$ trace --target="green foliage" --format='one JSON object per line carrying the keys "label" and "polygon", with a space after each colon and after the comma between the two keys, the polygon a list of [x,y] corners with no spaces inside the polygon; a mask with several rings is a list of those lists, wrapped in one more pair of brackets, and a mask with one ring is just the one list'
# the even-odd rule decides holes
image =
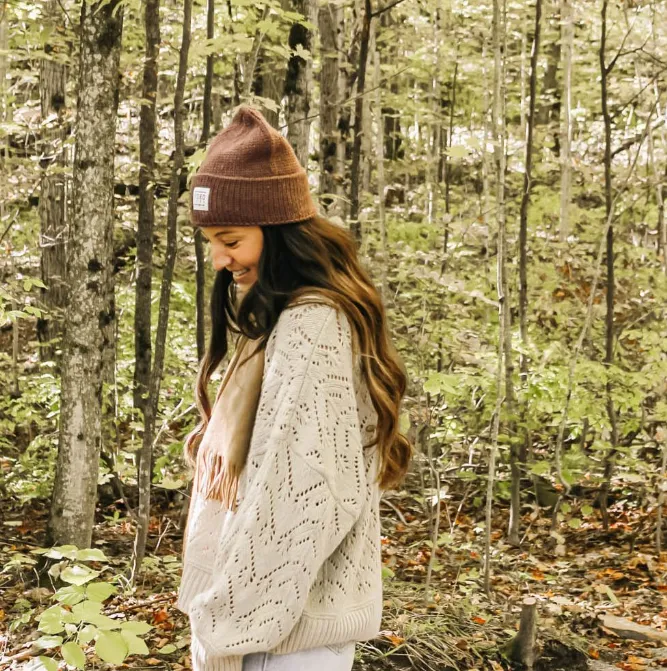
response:
{"label": "green foliage", "polygon": [[[100,549],[79,549],[71,545],[35,550],[34,553],[59,561],[50,567],[49,572],[53,579],[65,583],[52,594],[52,600],[58,602],[41,612],[38,619],[38,630],[42,634],[34,643],[45,650],[58,648],[63,660],[69,665],[81,669],[85,668],[89,646],[94,640],[94,652],[104,662],[115,665],[122,664],[128,655],[147,655],[150,651],[141,637],[152,629],[151,625],[139,620],[121,620],[109,617],[102,612],[104,602],[118,592],[119,577],[112,573],[106,580],[97,580],[103,573],[108,572],[108,559]],[[35,670],[57,668],[57,661],[52,657],[41,656],[31,662],[29,668]],[[101,568],[97,570],[87,565],[88,561],[94,563]]]}

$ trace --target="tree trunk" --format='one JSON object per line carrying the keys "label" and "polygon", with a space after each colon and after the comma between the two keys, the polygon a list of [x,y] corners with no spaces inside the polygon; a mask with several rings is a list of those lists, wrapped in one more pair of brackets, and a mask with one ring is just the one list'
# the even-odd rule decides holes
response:
{"label": "tree trunk", "polygon": [[359,212],[359,185],[362,135],[363,123],[363,97],[365,89],[365,81],[372,15],[371,0],[364,0],[364,9],[360,42],[359,60],[357,80],[357,94],[355,102],[355,114],[354,131],[350,185],[350,199],[351,203],[350,214],[350,229],[359,247],[362,241],[361,223],[358,218]]}
{"label": "tree trunk", "polygon": [[[41,290],[41,296],[47,315],[37,320],[37,334],[40,344],[40,357],[43,361],[54,360],[57,342],[62,336],[62,313],[65,306],[66,288],[65,266],[66,262],[66,197],[64,169],[65,162],[64,151],[65,130],[62,122],[66,101],[66,66],[54,58],[62,47],[56,43],[47,43],[44,48],[44,54],[40,61],[40,96],[42,121],[46,121],[52,115],[56,115],[42,130],[42,152],[39,207],[40,221],[40,261],[41,279],[47,288]],[[62,13],[57,0],[49,0],[45,5],[43,17],[45,25],[52,26],[54,34],[58,34]]]}
{"label": "tree trunk", "polygon": [[73,210],[67,254],[68,285],[62,363],[60,433],[49,533],[51,543],[89,547],[92,536],[102,430],[102,392],[105,354],[114,347],[108,338],[109,326],[114,320],[108,293],[113,267],[113,191],[117,94],[123,13],[120,0],[82,4],[80,27],[80,56],[75,157],[73,171]]}
{"label": "tree trunk", "polygon": [[167,215],[167,247],[162,279],[158,323],[155,342],[155,355],[151,375],[149,401],[145,407],[145,418],[138,483],[139,497],[138,523],[134,546],[132,566],[132,581],[136,580],[145,554],[150,513],[151,463],[156,418],[159,405],[160,386],[163,372],[172,283],[177,250],[177,224],[180,177],[184,162],[184,146],[183,127],[184,107],[183,103],[191,34],[192,0],[183,0],[183,26],[177,78],[174,99],[174,133],[175,143]]}
{"label": "tree trunk", "polygon": [[491,210],[491,203],[489,177],[490,170],[489,165],[489,153],[487,149],[489,142],[489,137],[491,129],[489,122],[489,110],[488,77],[486,64],[487,62],[487,49],[486,40],[483,38],[482,51],[483,93],[483,135],[484,139],[482,151],[482,196],[480,206],[480,220],[485,228],[487,236],[485,250],[485,256],[488,261],[489,255],[490,237],[489,214]]}
{"label": "tree trunk", "polygon": [[563,63],[563,116],[561,128],[560,154],[561,164],[560,222],[559,233],[560,241],[564,242],[569,234],[569,212],[571,195],[571,155],[572,133],[571,107],[572,89],[572,58],[574,35],[572,0],[561,0],[561,36]]}
{"label": "tree trunk", "polygon": [[[286,119],[288,127],[287,137],[299,161],[304,168],[308,167],[310,127],[310,98],[312,86],[312,58],[305,59],[293,53],[289,60],[285,84],[285,92],[287,99]],[[296,21],[290,29],[289,40],[289,45],[292,50],[302,49],[312,55],[313,32]],[[317,8],[314,0],[293,0],[293,10],[299,12],[310,24],[315,24]]]}
{"label": "tree trunk", "polygon": [[[194,241],[196,264],[196,336],[198,361],[201,361],[205,353],[205,311],[206,307],[205,292],[205,257],[203,236],[201,230],[197,228],[194,235]],[[210,52],[207,56],[207,62],[204,88],[202,122],[202,131],[200,139],[200,147],[204,148],[209,140],[212,115],[212,92],[214,72],[214,54]],[[208,0],[207,9],[207,38],[210,42],[215,36],[215,0]]]}
{"label": "tree trunk", "polygon": [[491,531],[492,523],[493,493],[500,421],[503,398],[503,361],[507,354],[506,344],[509,327],[506,269],[505,173],[505,82],[506,8],[505,0],[493,0],[492,34],[494,55],[494,79],[492,117],[492,134],[493,138],[496,179],[496,211],[498,234],[497,241],[497,286],[499,322],[496,376],[496,400],[491,433],[491,447],[489,459],[486,500],[486,519],[484,565],[484,586],[487,596],[490,592]]}
{"label": "tree trunk", "polygon": [[[531,56],[529,90],[529,105],[526,131],[523,191],[520,209],[519,244],[519,311],[521,340],[525,350],[528,344],[527,325],[527,311],[528,305],[527,288],[527,219],[532,183],[532,165],[533,135],[535,120],[537,77],[541,22],[542,0],[536,0],[534,33]],[[521,499],[521,481],[522,461],[524,467],[528,437],[524,429],[523,448],[516,442],[511,442],[510,453],[511,485],[511,499],[508,542],[517,547],[520,543],[519,534]],[[520,367],[522,383],[525,385],[528,371],[528,360],[523,352],[520,356]]]}
{"label": "tree trunk", "polygon": [[[445,215],[443,219],[443,255],[441,269],[441,274],[445,273],[447,266],[447,257],[449,246],[449,240],[451,217],[451,165],[449,153],[447,151],[451,146],[453,133],[454,119],[454,114],[456,106],[456,96],[458,72],[458,45],[454,57],[455,60],[450,93],[449,108],[449,120],[447,133],[441,151],[442,169],[445,186]],[[441,100],[441,109],[444,108],[444,100]]]}
{"label": "tree trunk", "polygon": [[[273,104],[258,100],[254,103],[262,107],[262,113],[269,124],[279,130],[279,111],[285,87],[285,76],[284,61],[264,47],[264,35],[259,29],[255,36],[255,42],[252,53],[251,67],[245,76],[249,78],[246,83],[246,91],[249,83],[251,90],[246,92],[249,98],[253,95],[273,102]],[[267,4],[262,16],[262,20],[267,20],[269,7]],[[282,0],[281,4],[285,5],[287,0]]]}
{"label": "tree trunk", "polygon": [[537,622],[537,600],[533,597],[528,597],[523,600],[518,634],[508,643],[505,653],[510,660],[521,663],[527,669],[532,669],[536,660],[537,655],[536,646]]}
{"label": "tree trunk", "polygon": [[338,124],[339,110],[339,92],[341,79],[339,50],[342,37],[342,9],[334,3],[327,3],[319,7],[318,18],[321,45],[320,98],[320,143],[319,147],[320,169],[320,193],[323,206],[328,210],[338,209],[338,204],[333,196],[340,195],[341,176],[340,171],[338,146],[341,140]]}
{"label": "tree trunk", "polygon": [[[544,100],[537,113],[536,120],[537,125],[544,126],[558,123],[560,114],[560,94],[557,79],[558,67],[560,59],[561,49],[559,34],[556,29],[560,22],[559,9],[555,1],[549,8],[550,17],[549,22],[550,33],[553,33],[553,38],[546,48],[547,66],[544,74],[542,96]],[[558,141],[556,135],[556,142],[555,150],[558,154]]]}
{"label": "tree trunk", "polygon": [[382,113],[382,92],[380,84],[381,79],[380,56],[376,43],[376,48],[374,54],[374,68],[376,95],[376,103],[375,107],[377,135],[376,142],[378,209],[380,241],[380,268],[381,280],[380,284],[382,301],[386,304],[388,296],[387,279],[387,267],[389,263],[384,194],[385,188],[384,157],[384,139],[383,135],[384,127]]}
{"label": "tree trunk", "polygon": [[[601,103],[604,125],[605,149],[604,153],[605,205],[606,219],[611,222],[612,206],[611,146],[611,116],[608,109],[607,84],[611,69],[605,62],[607,27],[607,14],[608,0],[603,0],[601,15],[602,19],[599,55],[601,78]],[[606,240],[606,266],[607,270],[606,293],[605,342],[605,354],[604,363],[609,371],[614,361],[614,316],[615,288],[614,265],[614,230],[613,222],[608,225]],[[608,376],[606,383],[606,408],[611,430],[611,445],[604,458],[604,478],[600,489],[599,502],[604,529],[608,530],[609,524],[607,502],[618,442],[618,433],[615,409],[612,396],[612,384]]]}
{"label": "tree trunk", "polygon": [[[143,75],[142,98],[144,102],[140,109],[140,136],[139,206],[137,234],[135,313],[134,320],[135,338],[134,407],[144,417],[149,392],[152,351],[151,338],[151,293],[153,269],[154,199],[155,140],[156,132],[156,106],[158,75],[157,63],[160,39],[159,10],[159,0],[146,0],[144,11],[144,20],[146,40]],[[137,466],[140,461],[140,452],[137,456]]]}

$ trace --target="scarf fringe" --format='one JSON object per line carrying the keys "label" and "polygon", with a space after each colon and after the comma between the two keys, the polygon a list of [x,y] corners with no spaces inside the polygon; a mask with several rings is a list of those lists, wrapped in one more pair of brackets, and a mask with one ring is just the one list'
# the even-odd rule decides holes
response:
{"label": "scarf fringe", "polygon": [[193,490],[201,494],[204,498],[218,501],[222,503],[227,510],[236,511],[237,506],[236,502],[238,491],[240,473],[239,469],[230,464],[225,464],[223,455],[204,449],[198,453],[196,468],[193,484]]}

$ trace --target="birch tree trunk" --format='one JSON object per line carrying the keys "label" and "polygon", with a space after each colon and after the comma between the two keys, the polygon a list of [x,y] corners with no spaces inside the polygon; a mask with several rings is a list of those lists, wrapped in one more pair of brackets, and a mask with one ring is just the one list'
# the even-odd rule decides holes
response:
{"label": "birch tree trunk", "polygon": [[[289,60],[285,85],[285,92],[287,99],[286,120],[288,127],[287,137],[301,165],[307,169],[308,165],[310,130],[311,122],[309,118],[312,83],[312,58],[305,59],[293,53]],[[289,45],[292,50],[299,48],[312,54],[313,37],[312,32],[300,23],[295,22],[290,29],[289,40]],[[293,9],[301,14],[310,24],[316,24],[316,9],[315,0],[293,0]]]}
{"label": "birch tree trunk", "polygon": [[155,355],[151,374],[149,400],[145,407],[145,418],[138,483],[139,491],[138,523],[132,561],[132,581],[136,580],[145,554],[150,512],[150,495],[152,468],[152,454],[161,383],[163,373],[172,283],[177,251],[177,223],[180,177],[184,162],[184,138],[183,129],[184,107],[183,103],[191,35],[192,0],[183,0],[183,25],[177,78],[174,97],[174,136],[175,140],[174,155],[171,174],[167,219],[167,247],[161,285],[159,313],[155,344]]}
{"label": "birch tree trunk", "polygon": [[80,57],[75,157],[73,171],[73,212],[67,254],[68,286],[63,345],[59,446],[49,528],[50,541],[56,544],[73,544],[83,548],[91,544],[102,430],[102,392],[105,354],[114,346],[109,340],[109,325],[115,321],[108,293],[113,267],[113,191],[117,92],[123,13],[120,0],[82,4],[80,27]]}
{"label": "birch tree trunk", "polygon": [[571,107],[572,91],[572,59],[574,35],[572,0],[561,0],[561,43],[563,63],[563,87],[562,102],[563,110],[561,130],[560,152],[561,166],[560,221],[559,233],[560,241],[564,242],[569,234],[569,212],[571,195],[571,155],[572,133]]}
{"label": "birch tree trunk", "polygon": [[[62,336],[62,312],[65,306],[66,288],[66,196],[64,168],[65,162],[64,148],[65,132],[63,125],[63,116],[66,104],[66,86],[67,68],[63,61],[62,46],[53,38],[44,46],[44,54],[40,60],[40,98],[42,122],[49,122],[42,127],[42,150],[39,209],[40,221],[40,263],[41,279],[47,288],[41,290],[41,298],[48,315],[37,320],[37,336],[41,344],[39,357],[43,360],[54,360],[56,345],[48,343]],[[61,22],[62,11],[57,0],[49,0],[44,4],[43,21],[46,28],[51,30],[52,36],[58,34]]]}

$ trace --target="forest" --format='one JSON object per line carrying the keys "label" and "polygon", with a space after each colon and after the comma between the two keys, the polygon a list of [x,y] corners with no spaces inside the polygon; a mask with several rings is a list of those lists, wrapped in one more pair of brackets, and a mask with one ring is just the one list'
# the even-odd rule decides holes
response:
{"label": "forest", "polygon": [[384,619],[379,637],[357,644],[354,669],[640,671],[667,667],[667,550],[664,542],[667,471],[667,2],[663,0],[41,0],[0,0],[0,669],[46,671],[69,668],[191,669],[188,620],[175,606],[192,475],[183,458],[183,439],[198,421],[193,382],[209,336],[209,295],[214,275],[201,234],[189,222],[189,183],[211,141],[242,103],[254,106],[286,137],[304,167],[321,214],[350,231],[385,304],[392,337],[409,376],[400,425],[415,447],[411,467],[402,485],[381,497]]}

